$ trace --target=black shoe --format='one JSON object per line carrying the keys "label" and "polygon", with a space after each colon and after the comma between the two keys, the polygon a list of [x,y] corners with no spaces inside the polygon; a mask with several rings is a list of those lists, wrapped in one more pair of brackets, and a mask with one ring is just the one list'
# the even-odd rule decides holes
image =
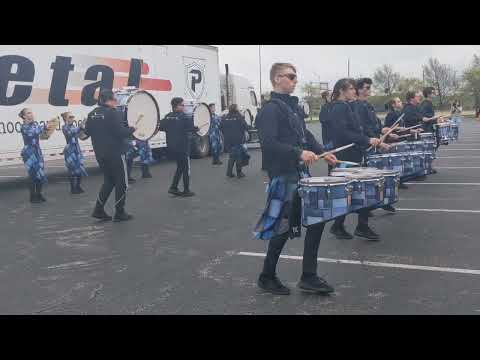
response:
{"label": "black shoe", "polygon": [[182,195],[182,191],[181,193],[178,189],[174,188],[170,188],[168,191],[168,193],[172,194],[176,196],[180,196]]}
{"label": "black shoe", "polygon": [[426,180],[426,176],[424,175],[419,177],[418,177],[411,180],[412,181],[416,181],[421,182]]}
{"label": "black shoe", "polygon": [[239,172],[238,174],[237,172],[237,178],[242,178],[246,176],[243,172]]}
{"label": "black shoe", "polygon": [[382,208],[382,209],[389,212],[395,213],[396,211],[396,209],[391,205],[387,205]]}
{"label": "black shoe", "polygon": [[112,219],[112,217],[106,213],[104,209],[103,208],[95,207],[94,211],[91,216],[97,219],[104,221],[111,221]]}
{"label": "black shoe", "polygon": [[195,193],[189,190],[182,192],[180,196],[185,197],[190,197],[195,196]]}
{"label": "black shoe", "polygon": [[120,211],[122,212],[116,212],[113,218],[113,221],[116,222],[128,221],[134,218],[133,217],[133,216],[129,214],[128,214],[124,211]]}
{"label": "black shoe", "polygon": [[148,165],[143,164],[142,167],[142,178],[152,178],[152,176],[149,170],[149,169]]}
{"label": "black shoe", "polygon": [[374,217],[374,215],[372,211],[368,211],[368,217],[370,218]]}
{"label": "black shoe", "polygon": [[36,189],[36,193],[37,197],[41,202],[45,202],[47,201],[45,197],[42,194],[42,189],[43,185],[41,184],[37,184]]}
{"label": "black shoe", "polygon": [[399,185],[399,189],[408,189],[409,187],[403,183],[400,183]]}
{"label": "black shoe", "polygon": [[212,165],[221,165],[224,163],[219,160],[214,160],[212,163]]}
{"label": "black shoe", "polygon": [[40,203],[43,202],[39,199],[36,188],[36,184],[30,184],[30,202],[33,203]]}
{"label": "black shoe", "polygon": [[366,228],[361,228],[357,227],[354,233],[357,236],[365,238],[369,240],[376,241],[380,240],[380,236],[374,232],[373,231],[370,227],[367,226]]}
{"label": "black shoe", "polygon": [[431,172],[431,174],[437,174],[437,170],[436,169],[432,169]]}
{"label": "black shoe", "polygon": [[343,226],[339,227],[332,226],[330,229],[330,233],[336,236],[337,239],[344,239],[346,240],[353,239],[353,236],[349,233],[347,232]]}
{"label": "black shoe", "polygon": [[297,285],[297,287],[304,291],[308,292],[324,294],[329,294],[334,292],[334,288],[330,285],[323,279],[315,275],[310,277],[302,277]]}
{"label": "black shoe", "polygon": [[232,173],[230,174],[226,173],[228,174],[226,176],[230,178],[234,178],[236,176]]}
{"label": "black shoe", "polygon": [[73,188],[72,190],[71,188],[71,194],[80,194],[84,192],[83,190],[77,188]]}
{"label": "black shoe", "polygon": [[257,284],[260,288],[266,291],[276,295],[289,295],[290,293],[290,289],[283,285],[279,279],[275,276],[272,278],[261,275],[260,274]]}

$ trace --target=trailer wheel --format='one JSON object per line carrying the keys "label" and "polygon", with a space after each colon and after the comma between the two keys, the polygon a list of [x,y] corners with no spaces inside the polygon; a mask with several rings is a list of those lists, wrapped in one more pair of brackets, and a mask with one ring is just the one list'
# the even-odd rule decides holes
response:
{"label": "trailer wheel", "polygon": [[195,135],[192,139],[191,153],[191,157],[195,159],[203,158],[204,157],[208,156],[210,148],[209,139],[208,135],[202,136]]}

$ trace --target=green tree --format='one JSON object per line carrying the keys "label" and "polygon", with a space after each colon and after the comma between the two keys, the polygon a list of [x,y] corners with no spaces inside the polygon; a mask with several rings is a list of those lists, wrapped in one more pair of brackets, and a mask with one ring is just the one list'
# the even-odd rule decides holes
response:
{"label": "green tree", "polygon": [[397,87],[399,95],[402,101],[406,100],[405,99],[405,96],[408,91],[418,91],[422,89],[423,85],[422,80],[414,77],[401,77],[400,79]]}
{"label": "green tree", "polygon": [[401,78],[400,73],[394,71],[392,65],[384,65],[378,68],[377,68],[374,74],[373,79],[375,83],[375,86],[380,88],[386,95],[390,95],[397,90],[400,79]]}
{"label": "green tree", "polygon": [[480,56],[474,55],[473,61],[469,67],[465,71],[463,75],[464,84],[463,88],[464,92],[474,97],[474,104],[476,108],[480,106]]}

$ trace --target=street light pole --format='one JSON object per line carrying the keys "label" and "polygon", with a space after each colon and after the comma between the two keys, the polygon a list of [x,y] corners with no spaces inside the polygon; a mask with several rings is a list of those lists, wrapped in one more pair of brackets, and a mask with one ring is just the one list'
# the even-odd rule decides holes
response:
{"label": "street light pole", "polygon": [[258,48],[259,58],[259,73],[260,79],[259,83],[260,97],[261,103],[262,101],[263,94],[262,91],[262,71],[261,54],[261,46],[260,44]]}

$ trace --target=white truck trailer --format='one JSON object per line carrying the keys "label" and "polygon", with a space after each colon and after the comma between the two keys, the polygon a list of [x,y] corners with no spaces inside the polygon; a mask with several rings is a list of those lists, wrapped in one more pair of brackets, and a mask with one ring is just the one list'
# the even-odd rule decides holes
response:
{"label": "white truck trailer", "polygon": [[[0,50],[0,166],[21,162],[20,154],[23,144],[20,128],[23,121],[17,115],[23,107],[33,108],[37,122],[43,123],[65,111],[71,111],[79,121],[85,119],[88,113],[96,106],[98,90],[102,88],[119,89],[128,86],[133,86],[150,92],[158,103],[162,119],[171,109],[170,100],[177,96],[200,103],[216,103],[219,111],[222,107],[221,94],[225,92],[221,90],[221,78],[217,47],[202,45],[20,45],[1,45]],[[248,95],[244,94],[246,88],[253,89],[246,78],[230,75],[231,95],[249,118],[256,116],[256,95]],[[60,125],[50,139],[40,142],[46,161],[63,158],[62,152],[65,145],[65,141]],[[208,137],[202,137],[195,142],[193,152],[199,157],[207,156],[209,152]],[[165,133],[160,132],[149,141],[154,152],[159,152],[167,147]],[[81,143],[85,156],[93,156],[93,151],[90,139]]]}

